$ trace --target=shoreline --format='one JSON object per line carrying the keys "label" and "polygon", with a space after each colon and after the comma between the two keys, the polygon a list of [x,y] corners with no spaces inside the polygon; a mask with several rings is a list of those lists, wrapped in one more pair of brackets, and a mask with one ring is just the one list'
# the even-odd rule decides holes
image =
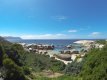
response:
{"label": "shoreline", "polygon": [[[65,47],[67,48],[63,49],[64,48],[60,49],[62,48],[59,49],[60,45],[56,45],[59,46],[57,47],[53,44],[51,45],[47,44],[43,45],[45,44],[41,44],[31,43],[32,44],[28,43],[17,43],[21,45],[22,45],[25,50],[29,52],[34,52],[36,54],[42,54],[49,55],[49,57],[63,62],[67,65],[69,63],[73,63],[71,62],[78,58],[78,60],[76,61],[80,62],[85,55],[85,53],[86,55],[88,51],[92,48],[94,47],[92,46],[100,48],[104,46],[102,45],[94,43],[96,42],[92,40],[79,40],[77,41],[72,42],[72,44],[67,45],[63,45]],[[62,47],[62,46],[61,44],[61,48]]]}

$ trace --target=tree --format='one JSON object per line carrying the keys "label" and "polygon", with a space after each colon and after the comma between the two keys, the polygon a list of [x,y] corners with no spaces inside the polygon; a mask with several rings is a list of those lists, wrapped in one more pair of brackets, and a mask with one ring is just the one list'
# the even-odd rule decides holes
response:
{"label": "tree", "polygon": [[77,60],[73,61],[73,62],[68,64],[64,70],[64,73],[70,75],[77,75],[81,72],[83,65],[85,61],[85,57],[84,57],[81,62],[77,62]]}
{"label": "tree", "polygon": [[51,61],[51,65],[50,68],[53,72],[62,71],[64,70],[66,65],[62,62],[57,60],[52,59]]}
{"label": "tree", "polygon": [[105,40],[97,40],[96,43],[105,45],[106,43],[107,45],[107,41]]}
{"label": "tree", "polygon": [[104,48],[100,49],[92,49],[89,53],[83,66],[83,68],[80,74],[81,77],[82,75],[83,79],[84,80],[107,80],[107,47],[105,44]]}
{"label": "tree", "polygon": [[22,68],[16,65],[11,59],[7,58],[3,60],[3,64],[6,70],[6,75],[4,79],[5,80],[25,80],[25,76],[24,76]]}
{"label": "tree", "polygon": [[2,45],[0,45],[0,66],[3,66],[2,61],[3,63],[3,59],[4,53],[5,55],[4,49]]}

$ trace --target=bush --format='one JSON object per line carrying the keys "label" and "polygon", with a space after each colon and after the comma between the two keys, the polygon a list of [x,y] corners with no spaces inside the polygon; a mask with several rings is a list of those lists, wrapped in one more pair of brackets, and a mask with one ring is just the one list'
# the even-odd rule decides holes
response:
{"label": "bush", "polygon": [[60,61],[55,60],[51,60],[51,65],[50,69],[55,72],[59,71],[57,72],[62,71],[64,70],[66,65],[62,62]]}
{"label": "bush", "polygon": [[11,59],[7,58],[3,60],[3,66],[5,67],[6,71],[6,75],[4,79],[5,80],[25,80],[24,74],[23,73],[22,68],[21,68],[14,63]]}
{"label": "bush", "polygon": [[29,67],[24,66],[23,69],[25,75],[29,75],[31,73]]}
{"label": "bush", "polygon": [[92,49],[89,53],[83,66],[83,68],[80,75],[81,76],[83,77],[83,80],[107,80],[107,46],[103,47],[105,48],[99,49]]}

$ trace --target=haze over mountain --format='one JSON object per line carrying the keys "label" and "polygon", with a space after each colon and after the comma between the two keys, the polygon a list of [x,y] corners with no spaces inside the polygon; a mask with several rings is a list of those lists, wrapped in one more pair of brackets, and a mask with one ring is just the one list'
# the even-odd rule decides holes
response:
{"label": "haze over mountain", "polygon": [[8,39],[18,39],[16,40],[21,39],[23,38],[18,37],[6,36],[3,38]]}
{"label": "haze over mountain", "polygon": [[6,36],[3,37],[3,38],[8,41],[12,42],[20,40],[22,40],[22,38],[18,37]]}

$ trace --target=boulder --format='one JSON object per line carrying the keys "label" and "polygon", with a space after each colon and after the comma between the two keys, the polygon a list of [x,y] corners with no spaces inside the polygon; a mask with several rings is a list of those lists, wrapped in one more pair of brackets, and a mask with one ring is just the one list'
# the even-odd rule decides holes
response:
{"label": "boulder", "polygon": [[79,54],[79,51],[73,51],[72,54]]}
{"label": "boulder", "polygon": [[55,55],[56,57],[63,60],[70,61],[71,59],[71,55],[69,54],[59,54]]}

